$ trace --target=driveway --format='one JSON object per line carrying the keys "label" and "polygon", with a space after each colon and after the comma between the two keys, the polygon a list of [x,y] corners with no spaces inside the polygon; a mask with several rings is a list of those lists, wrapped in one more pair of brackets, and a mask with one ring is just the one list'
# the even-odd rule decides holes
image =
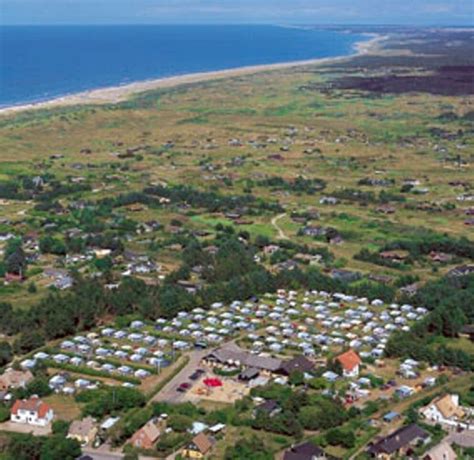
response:
{"label": "driveway", "polygon": [[51,425],[45,427],[35,426],[26,424],[22,424],[8,421],[0,424],[0,431],[6,431],[19,433],[26,434],[32,434],[36,436],[43,436],[51,434]]}
{"label": "driveway", "polygon": [[181,383],[189,382],[189,376],[200,367],[200,363],[203,357],[209,353],[209,350],[193,350],[187,354],[189,361],[183,369],[169,382],[163,388],[151,401],[160,402],[179,403],[185,399],[186,393],[177,392],[177,389]]}

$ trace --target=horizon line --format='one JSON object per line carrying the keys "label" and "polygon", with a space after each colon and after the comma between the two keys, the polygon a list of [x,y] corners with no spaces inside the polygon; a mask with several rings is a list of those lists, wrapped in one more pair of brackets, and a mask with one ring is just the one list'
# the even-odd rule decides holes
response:
{"label": "horizon line", "polygon": [[474,22],[471,24],[460,24],[434,23],[428,24],[406,23],[320,23],[264,22],[230,22],[226,23],[210,22],[199,22],[191,23],[185,22],[181,23],[177,22],[161,22],[151,23],[129,22],[105,23],[74,23],[70,22],[60,23],[0,23],[0,27],[19,26],[41,27],[45,26],[49,27],[58,26],[99,26],[103,27],[124,26],[224,26],[284,26],[307,27],[394,27],[407,28],[411,27],[422,28],[442,27],[445,28],[451,27],[460,28],[470,28],[474,27]]}

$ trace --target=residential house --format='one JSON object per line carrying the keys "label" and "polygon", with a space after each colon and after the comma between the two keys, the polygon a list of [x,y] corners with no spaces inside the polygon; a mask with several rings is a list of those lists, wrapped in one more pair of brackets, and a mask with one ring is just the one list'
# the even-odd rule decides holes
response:
{"label": "residential house", "polygon": [[308,441],[295,446],[293,446],[284,452],[283,460],[325,460],[328,458],[325,452],[319,447],[310,441]]}
{"label": "residential house", "polygon": [[133,434],[130,443],[135,447],[145,449],[152,449],[154,445],[157,441],[161,433],[156,423],[156,420],[152,419],[147,422],[146,424]]}
{"label": "residential house", "polygon": [[456,460],[458,457],[454,450],[448,442],[443,441],[430,449],[423,455],[422,460]]}
{"label": "residential house", "polygon": [[201,432],[196,436],[192,440],[183,450],[182,454],[184,458],[199,459],[203,458],[211,451],[213,444],[213,439]]}
{"label": "residential house", "polygon": [[54,413],[50,406],[43,402],[37,396],[33,396],[26,400],[16,400],[11,409],[11,413],[10,420],[16,423],[32,425],[45,427],[50,424],[54,417]]}
{"label": "residential house", "polygon": [[235,345],[227,345],[213,351],[204,358],[204,362],[210,366],[239,368],[240,367],[247,368],[249,367],[257,369],[264,373],[270,374],[277,373],[281,367],[282,360],[266,356],[255,355],[248,352]]}
{"label": "residential house", "polygon": [[420,413],[428,420],[434,422],[454,426],[458,424],[465,415],[465,412],[459,404],[459,395],[455,394],[447,394],[436,398],[428,405],[420,409]]}
{"label": "residential house", "polygon": [[281,366],[281,372],[284,374],[289,376],[292,372],[299,371],[306,373],[311,372],[314,368],[314,363],[305,357],[300,355],[293,358],[287,361],[284,361]]}
{"label": "residential house", "polygon": [[29,370],[23,371],[19,371],[9,368],[0,376],[0,391],[7,391],[10,389],[20,388],[24,388],[33,378],[33,374]]}
{"label": "residential house", "polygon": [[97,423],[95,419],[89,416],[81,420],[74,420],[70,425],[68,433],[67,438],[76,440],[83,446],[91,445],[97,435],[98,429]]}
{"label": "residential house", "polygon": [[429,442],[430,438],[429,434],[417,425],[415,424],[409,424],[411,425],[404,426],[385,437],[374,443],[369,447],[367,451],[369,455],[377,459],[388,460],[398,456],[403,458],[410,455],[418,444],[425,444]]}
{"label": "residential house", "polygon": [[336,361],[337,361],[341,364],[343,371],[343,377],[357,377],[359,374],[359,367],[361,363],[361,359],[356,352],[352,350],[349,350],[336,357]]}
{"label": "residential house", "polygon": [[254,416],[255,416],[260,412],[264,413],[270,417],[272,417],[282,411],[278,404],[275,400],[267,400],[261,404],[256,407],[254,411]]}

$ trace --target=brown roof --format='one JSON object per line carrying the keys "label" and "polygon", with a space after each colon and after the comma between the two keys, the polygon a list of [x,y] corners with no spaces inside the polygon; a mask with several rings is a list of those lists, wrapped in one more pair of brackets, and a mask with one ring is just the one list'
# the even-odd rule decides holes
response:
{"label": "brown roof", "polygon": [[435,446],[424,454],[423,460],[456,460],[458,457],[448,442],[442,441],[441,443]]}
{"label": "brown roof", "polygon": [[403,260],[407,258],[408,256],[408,251],[404,251],[388,250],[387,251],[383,251],[379,253],[379,256],[384,259],[390,259]]}
{"label": "brown roof", "polygon": [[69,428],[68,434],[72,436],[87,437],[96,427],[96,420],[89,416],[81,420],[74,420],[71,424]]}
{"label": "brown roof", "polygon": [[464,416],[464,411],[457,405],[455,405],[451,396],[451,395],[447,394],[438,398],[436,398],[433,402],[441,413],[442,413],[443,417],[448,418],[455,416],[460,418]]}
{"label": "brown roof", "polygon": [[29,382],[33,379],[33,374],[29,371],[20,371],[12,369],[9,369],[4,372],[4,374],[0,376],[0,388],[16,388],[20,386],[23,386]]}
{"label": "brown roof", "polygon": [[362,362],[360,358],[355,351],[351,350],[349,350],[335,358],[337,359],[335,360],[339,361],[345,371],[351,371]]}
{"label": "brown roof", "polygon": [[131,443],[138,447],[148,448],[152,448],[154,443],[157,441],[161,433],[159,429],[155,423],[154,420],[150,420],[132,436]]}
{"label": "brown roof", "polygon": [[212,445],[213,445],[211,440],[208,436],[203,433],[199,433],[198,435],[193,438],[192,442],[196,447],[203,455],[207,453],[212,447]]}

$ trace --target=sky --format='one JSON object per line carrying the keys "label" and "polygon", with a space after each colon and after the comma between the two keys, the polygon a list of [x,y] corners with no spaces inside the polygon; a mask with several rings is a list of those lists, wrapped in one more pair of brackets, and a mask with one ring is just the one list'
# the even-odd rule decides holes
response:
{"label": "sky", "polygon": [[257,23],[286,24],[355,24],[474,25],[474,0],[0,0],[0,24],[189,24],[193,23],[204,24]]}

